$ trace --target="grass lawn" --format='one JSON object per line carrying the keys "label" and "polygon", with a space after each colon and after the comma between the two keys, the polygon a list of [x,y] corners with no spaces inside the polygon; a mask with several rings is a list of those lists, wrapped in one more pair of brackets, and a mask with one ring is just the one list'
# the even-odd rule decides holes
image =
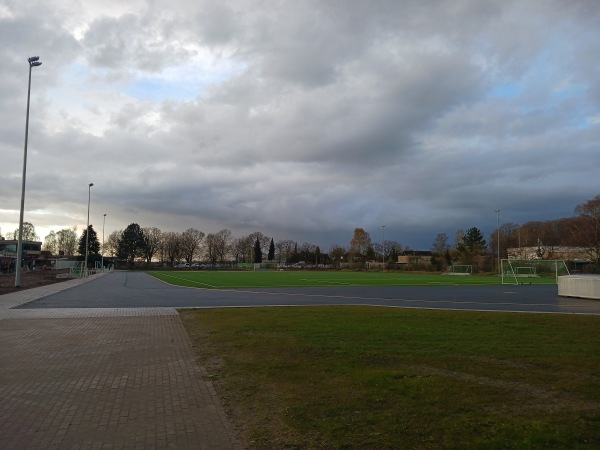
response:
{"label": "grass lawn", "polygon": [[[421,285],[425,286],[440,285],[498,285],[502,283],[497,275],[485,276],[454,276],[435,274],[426,274],[406,272],[360,272],[338,271],[192,271],[178,271],[160,272],[147,272],[153,276],[174,285],[200,288],[217,289],[263,287],[297,287],[320,286],[382,286]],[[556,284],[555,278],[522,278],[526,283]]]}
{"label": "grass lawn", "polygon": [[260,308],[181,310],[181,316],[202,366],[206,368],[226,408],[252,449],[290,449],[503,448],[554,448],[587,449],[600,447],[600,316],[411,310],[368,307],[290,307],[286,308]]}

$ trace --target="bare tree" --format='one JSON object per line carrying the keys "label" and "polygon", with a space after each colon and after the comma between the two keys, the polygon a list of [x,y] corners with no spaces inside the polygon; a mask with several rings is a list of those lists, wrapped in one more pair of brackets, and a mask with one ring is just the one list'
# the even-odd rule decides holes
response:
{"label": "bare tree", "polygon": [[45,237],[43,247],[42,245],[42,250],[48,252],[52,255],[54,255],[58,253],[58,249],[57,238],[56,234],[52,229],[49,234]]}
{"label": "bare tree", "polygon": [[354,233],[353,237],[350,242],[350,248],[349,252],[351,255],[351,257],[363,262],[365,259],[369,250],[372,246],[371,238],[368,232],[361,228],[354,228]]}
{"label": "bare tree", "polygon": [[455,243],[454,248],[458,248],[458,246],[462,243],[465,233],[464,229],[458,229],[455,233]]}
{"label": "bare tree", "polygon": [[256,232],[244,237],[236,239],[233,244],[232,249],[238,262],[252,262],[254,259],[254,247],[257,240],[259,241],[259,245],[263,254],[267,254],[271,238],[268,237],[259,232]]}
{"label": "bare tree", "polygon": [[436,255],[440,256],[444,255],[449,248],[448,241],[448,235],[445,233],[440,233],[436,235],[436,237],[431,248],[431,252]]}
{"label": "bare tree", "polygon": [[223,229],[215,233],[215,242],[214,242],[217,259],[221,263],[225,262],[227,258],[230,253],[232,240],[232,235],[231,230],[227,229]]}
{"label": "bare tree", "polygon": [[74,255],[77,248],[77,226],[71,227],[73,228],[60,230],[56,233],[57,241],[57,249],[60,255],[61,254],[70,256]]}
{"label": "bare tree", "polygon": [[[22,237],[23,241],[38,241],[39,237],[36,233],[34,225],[29,222],[23,222],[23,228]],[[19,233],[18,227],[14,232],[14,239],[17,240]]]}
{"label": "bare tree", "polygon": [[263,254],[264,255],[268,254],[268,250],[270,245],[271,238],[265,235],[260,232],[254,232],[248,236],[249,238],[252,242],[253,249],[254,249],[254,245],[257,239],[259,241],[260,247]]}
{"label": "bare tree", "polygon": [[216,241],[215,234],[210,233],[205,236],[204,243],[205,259],[209,261],[212,265],[216,264],[217,260],[216,245]]}
{"label": "bare tree", "polygon": [[576,207],[575,211],[581,219],[581,226],[580,241],[593,261],[596,266],[600,265],[600,194],[594,198]]}
{"label": "bare tree", "polygon": [[[387,256],[387,260],[393,262],[398,262],[398,256],[401,255],[404,249],[402,245],[398,242],[394,240],[385,241],[385,248]],[[405,248],[408,250],[408,247]]]}
{"label": "bare tree", "polygon": [[162,235],[161,251],[163,252],[163,259],[169,261],[170,265],[173,266],[175,262],[180,260],[183,256],[182,234],[175,232],[163,232]]}
{"label": "bare tree", "polygon": [[116,230],[111,233],[108,237],[105,242],[102,250],[104,254],[109,254],[107,255],[116,256],[118,249],[118,244],[121,238],[122,234],[122,230]]}
{"label": "bare tree", "polygon": [[202,242],[206,234],[194,228],[189,228],[181,234],[182,246],[183,254],[187,262],[191,264],[196,256],[199,256]]}
{"label": "bare tree", "polygon": [[341,264],[344,262],[344,258],[346,257],[347,252],[346,248],[337,244],[335,244],[330,247],[329,252],[330,257],[333,262],[337,264]]}
{"label": "bare tree", "polygon": [[315,255],[317,247],[316,245],[308,242],[306,242],[300,245],[299,251],[301,260],[302,260],[310,264],[314,263],[316,259]]}
{"label": "bare tree", "polygon": [[232,251],[236,261],[241,263],[252,262],[252,257],[253,245],[254,243],[251,236],[247,236],[233,240]]}
{"label": "bare tree", "polygon": [[158,251],[162,241],[162,234],[161,230],[155,227],[146,227],[142,229],[145,237],[146,243],[144,251],[147,265],[151,262],[154,256]]}
{"label": "bare tree", "polygon": [[289,261],[295,246],[295,242],[291,240],[282,240],[275,243],[276,254],[276,258],[279,263],[287,262]]}
{"label": "bare tree", "polygon": [[219,262],[224,263],[232,247],[232,242],[231,231],[228,229],[223,229],[216,233],[210,233],[206,236],[204,248],[205,248],[205,256],[213,265]]}

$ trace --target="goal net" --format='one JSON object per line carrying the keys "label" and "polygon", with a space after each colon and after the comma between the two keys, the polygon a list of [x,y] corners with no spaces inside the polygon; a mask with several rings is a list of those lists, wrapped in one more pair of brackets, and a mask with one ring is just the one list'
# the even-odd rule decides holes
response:
{"label": "goal net", "polygon": [[78,277],[83,277],[87,274],[84,273],[85,266],[85,262],[83,261],[76,261],[74,263],[70,269],[70,272],[73,276]]}
{"label": "goal net", "polygon": [[551,279],[558,283],[558,277],[562,275],[570,275],[567,266],[564,260],[517,260],[503,259],[501,262],[501,268],[502,284],[516,284],[531,283],[533,278],[540,278]]}
{"label": "goal net", "polygon": [[468,276],[472,274],[472,265],[452,265],[448,267],[447,272],[443,273],[445,275],[449,275]]}
{"label": "goal net", "polygon": [[277,263],[273,262],[264,262],[262,263],[254,263],[253,266],[253,270],[255,271],[276,270],[277,268]]}

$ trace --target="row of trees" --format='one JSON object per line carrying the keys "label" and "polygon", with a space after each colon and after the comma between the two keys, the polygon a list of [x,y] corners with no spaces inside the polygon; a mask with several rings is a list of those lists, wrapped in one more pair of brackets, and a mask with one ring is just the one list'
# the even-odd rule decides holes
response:
{"label": "row of trees", "polygon": [[577,216],[548,221],[533,221],[520,225],[513,223],[505,223],[490,235],[491,248],[497,248],[498,238],[500,239],[500,253],[505,256],[508,248],[535,246],[542,246],[545,259],[552,259],[552,255],[557,247],[577,247],[582,249],[595,266],[600,266],[600,194],[594,198],[579,205],[573,210]]}
{"label": "row of trees", "polygon": [[577,206],[574,210],[576,216],[562,219],[545,221],[532,221],[521,225],[514,223],[504,223],[490,234],[489,248],[479,229],[471,228],[465,232],[459,229],[456,234],[455,246],[451,247],[448,243],[448,237],[445,233],[437,234],[431,249],[434,256],[434,263],[439,263],[440,259],[444,259],[447,264],[457,263],[462,264],[477,264],[481,265],[495,261],[490,254],[498,258],[497,252],[499,247],[500,258],[507,258],[508,248],[536,247],[539,251],[539,256],[545,259],[553,259],[555,253],[559,247],[575,247],[581,249],[596,268],[600,269],[600,195]]}
{"label": "row of trees", "polygon": [[[83,251],[85,254],[85,239],[86,231],[84,230],[82,236],[78,238],[77,227],[59,230],[58,232],[52,231],[45,237],[42,247],[42,251],[48,255],[67,255],[71,256],[76,254],[76,252],[80,252],[81,244],[81,240],[83,237]],[[35,227],[31,222],[23,222],[23,228],[22,239],[25,241],[39,241],[39,237],[36,232]],[[8,233],[4,237],[0,232],[0,238],[11,240],[18,240],[19,231],[18,227],[14,232]],[[92,244],[94,249],[99,251],[99,244],[96,238],[96,242]],[[92,229],[94,238],[97,234]]]}
{"label": "row of trees", "polygon": [[107,253],[126,260],[131,264],[138,260],[144,260],[147,264],[155,260],[172,265],[184,261],[191,265],[194,261],[203,261],[214,265],[234,261],[238,263],[258,263],[266,261],[293,263],[303,261],[319,264],[328,264],[328,255],[322,254],[319,247],[308,243],[299,246],[295,241],[283,240],[276,243],[274,239],[257,232],[235,239],[229,229],[223,229],[217,232],[207,234],[194,228],[190,228],[182,232],[164,232],[155,227],[144,228],[133,222],[124,231],[115,231],[109,236],[104,249]]}
{"label": "row of trees", "polygon": [[258,263],[266,261],[291,264],[302,263],[313,265],[349,262],[361,263],[370,259],[380,259],[384,256],[395,261],[402,250],[400,243],[393,241],[382,243],[373,243],[368,233],[361,228],[356,228],[349,248],[334,244],[327,253],[322,252],[319,246],[309,243],[299,244],[292,240],[282,240],[275,242],[274,239],[258,232],[239,238],[234,238],[230,230],[226,229],[207,234],[194,228],[190,228],[181,233],[173,232],[163,232],[156,227],[144,228],[133,222],[124,230],[111,233],[105,246],[105,252],[126,260],[130,263],[141,259],[149,263],[154,260],[173,265],[181,261],[191,264],[195,261],[202,261],[215,264],[233,261],[237,263]]}
{"label": "row of trees", "polygon": [[[24,222],[23,225],[23,235],[22,233],[23,240],[37,241],[39,238],[35,231],[35,227],[30,222]],[[19,230],[18,228],[12,233],[8,233],[5,239],[14,240],[18,239]],[[2,234],[0,229],[0,238],[3,238]]]}
{"label": "row of trees", "polygon": [[[206,261],[214,264],[232,261],[247,263],[269,261],[292,263],[304,262],[308,264],[361,264],[369,260],[396,262],[399,255],[408,248],[395,241],[373,242],[368,232],[361,228],[356,228],[348,246],[334,244],[325,253],[318,246],[309,243],[299,244],[291,240],[282,240],[275,242],[272,238],[257,232],[235,239],[229,229],[207,234],[192,227],[182,232],[165,232],[155,227],[143,228],[133,222],[125,230],[112,232],[103,246],[102,254],[124,259],[132,263],[137,260],[158,261],[173,264],[180,262]],[[564,246],[578,247],[584,250],[596,266],[600,266],[600,195],[575,207],[575,217],[546,221],[534,221],[523,224],[505,223],[491,233],[489,245],[477,227],[456,231],[455,244],[451,247],[447,233],[438,233],[431,247],[433,257],[431,262],[438,268],[445,264],[477,264],[481,266],[493,263],[500,238],[500,256],[506,258],[508,248],[544,245],[546,258],[551,258],[553,248]],[[42,250],[48,254],[84,255],[86,238],[89,233],[89,254],[92,260],[101,254],[101,245],[91,224],[78,238],[76,227],[51,232],[45,238]],[[26,221],[23,228],[24,240],[38,240],[34,226]],[[15,230],[12,237],[16,239],[19,230]]]}
{"label": "row of trees", "polygon": [[85,228],[78,238],[77,228],[62,229],[57,232],[51,231],[45,238],[42,247],[42,252],[46,255],[53,255],[72,256],[76,254],[85,255],[87,235],[89,234],[89,239],[87,243],[88,247],[88,253],[92,256],[92,260],[100,256],[101,245],[98,239],[97,233],[91,224],[86,231]]}
{"label": "row of trees", "polygon": [[493,260],[489,256],[486,242],[481,231],[475,227],[471,227],[466,232],[461,229],[456,232],[456,244],[452,248],[448,243],[449,239],[446,233],[441,233],[436,236],[431,248],[432,257],[430,263],[436,269],[441,269],[444,265],[449,266],[453,264],[463,264],[474,265],[477,270],[487,269],[489,265],[493,264]]}

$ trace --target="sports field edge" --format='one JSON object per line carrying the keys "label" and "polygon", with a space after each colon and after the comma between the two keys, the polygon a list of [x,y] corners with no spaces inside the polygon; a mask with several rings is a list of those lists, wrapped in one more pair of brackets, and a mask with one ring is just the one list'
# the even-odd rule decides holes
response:
{"label": "sports field edge", "polygon": [[[438,274],[379,272],[290,271],[262,271],[258,272],[246,271],[149,271],[148,274],[167,283],[180,286],[209,289],[228,289],[260,287],[265,288],[290,287],[362,286],[472,286],[501,285],[501,278],[492,275],[452,276],[442,276]],[[544,278],[530,279],[533,284],[554,284],[554,280]]]}

